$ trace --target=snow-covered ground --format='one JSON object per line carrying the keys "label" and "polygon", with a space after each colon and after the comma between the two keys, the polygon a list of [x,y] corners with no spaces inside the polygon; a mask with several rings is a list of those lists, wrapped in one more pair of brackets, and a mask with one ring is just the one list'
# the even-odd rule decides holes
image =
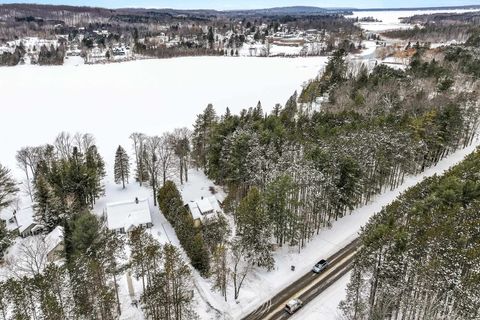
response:
{"label": "snow-covered ground", "polygon": [[96,138],[97,144],[109,167],[113,165],[114,153],[119,144],[130,150],[129,134],[136,131],[156,136],[178,127],[191,127],[197,115],[211,102],[220,114],[228,107],[235,114],[243,108],[254,107],[260,100],[265,110],[271,110],[276,103],[284,104],[295,90],[300,90],[303,83],[316,76],[326,61],[327,57],[280,59],[209,57],[195,57],[158,60],[144,60],[115,64],[48,67],[30,66],[20,66],[2,69],[0,73],[0,105],[3,120],[0,130],[1,144],[0,163],[15,170],[15,154],[21,147],[52,143],[57,134],[63,131],[92,133]]}
{"label": "snow-covered ground", "polygon": [[[99,199],[96,204],[94,210],[98,216],[102,215],[108,203],[131,201],[137,197],[140,199],[148,199],[149,201],[153,227],[147,230],[150,234],[162,244],[169,243],[180,246],[174,230],[170,224],[160,212],[158,208],[154,206],[152,191],[146,187],[141,187],[136,183],[131,183],[124,189],[113,181],[111,173],[105,178],[106,196]],[[225,196],[222,190],[217,187],[200,171],[193,169],[189,171],[189,182],[179,187],[184,201],[185,202],[211,196],[210,187],[214,187],[216,192],[215,197],[222,202]],[[121,304],[122,313],[120,319],[125,320],[135,320],[144,319],[141,308],[132,305],[132,300],[128,288],[128,282],[127,278],[130,278],[134,292],[134,299],[139,300],[142,289],[141,281],[137,281],[134,277],[129,277],[126,273],[120,276],[119,285],[119,293]],[[195,297],[196,309],[201,319],[215,319],[215,311],[208,307],[205,301],[202,297],[203,292],[196,290]],[[203,280],[196,271],[192,270],[195,281],[193,285],[196,287],[198,282]],[[128,246],[125,251],[129,252]],[[188,259],[185,254],[184,259]]]}
{"label": "snow-covered ground", "polygon": [[66,58],[65,56],[64,65],[67,66],[77,66],[85,64],[84,58],[83,58],[79,56],[67,56]]}
{"label": "snow-covered ground", "polygon": [[405,17],[410,17],[415,15],[428,14],[442,13],[449,12],[460,13],[474,11],[478,11],[478,9],[461,9],[453,10],[449,9],[445,10],[426,10],[418,9],[420,10],[398,11],[354,11],[352,16],[346,16],[349,18],[361,18],[372,17],[382,22],[360,22],[359,26],[365,30],[370,31],[376,32],[395,29],[405,29],[413,27],[413,25],[407,24],[402,24],[400,18]]}
{"label": "snow-covered ground", "polygon": [[[92,133],[96,138],[100,151],[106,160],[109,173],[112,168],[116,146],[121,144],[130,151],[128,136],[135,131],[157,135],[177,127],[191,127],[197,114],[212,102],[220,114],[227,106],[234,114],[244,107],[253,107],[260,99],[265,110],[269,110],[277,103],[282,103],[307,80],[315,77],[326,62],[327,57],[283,59],[199,57],[161,60],[146,60],[116,64],[49,67],[23,66],[2,69],[0,73],[1,106],[5,120],[0,127],[1,144],[0,163],[15,169],[15,152],[23,146],[51,143],[60,131]],[[221,311],[225,319],[237,319],[253,310],[266,300],[308,271],[319,258],[328,256],[352,240],[370,217],[392,201],[403,191],[419,182],[424,177],[439,173],[462,160],[464,156],[474,150],[472,146],[451,155],[437,166],[416,177],[409,177],[403,185],[394,191],[387,191],[370,204],[357,210],[333,224],[331,229],[324,230],[299,253],[297,249],[284,248],[275,253],[276,269],[269,273],[263,270],[256,270],[247,278],[237,304],[230,293],[227,304],[219,294],[211,291],[211,284],[194,273],[197,296],[197,309],[202,319],[215,319],[216,314],[207,304]],[[106,196],[97,202],[95,210],[100,216],[108,202],[128,201],[134,198],[149,198],[154,227],[149,232],[163,243],[179,244],[173,229],[154,205],[150,190],[131,184],[124,190],[113,182],[110,173],[106,180]],[[344,277],[298,314],[295,319],[336,319],[336,307],[343,296],[348,277]],[[181,187],[184,200],[188,201],[211,195],[209,189],[213,184],[200,172],[191,170],[189,183]],[[122,308],[122,319],[142,319],[141,310],[131,307],[126,275],[120,281]],[[371,61],[375,50],[374,43],[367,42],[367,49],[357,58]],[[140,293],[141,284],[132,279],[136,298]],[[291,264],[296,266],[295,273],[290,270]],[[216,196],[222,198],[223,194],[219,192]],[[20,171],[16,173],[21,180]]]}

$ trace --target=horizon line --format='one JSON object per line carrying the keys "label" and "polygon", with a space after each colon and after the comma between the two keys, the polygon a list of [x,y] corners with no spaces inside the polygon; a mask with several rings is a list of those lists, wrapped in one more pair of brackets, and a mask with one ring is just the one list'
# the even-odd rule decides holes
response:
{"label": "horizon line", "polygon": [[8,3],[0,3],[0,6],[7,5],[29,5],[52,6],[61,6],[81,8],[94,8],[115,10],[122,9],[144,9],[165,10],[188,11],[193,11],[197,10],[206,11],[227,12],[246,11],[267,10],[289,8],[313,8],[331,10],[341,10],[364,11],[372,10],[379,11],[392,11],[396,10],[401,11],[410,10],[433,9],[437,9],[441,10],[443,8],[447,9],[452,8],[480,8],[480,4],[451,5],[431,6],[424,6],[414,7],[410,6],[406,7],[363,7],[365,8],[357,7],[341,7],[306,5],[269,7],[249,8],[224,9],[204,8],[188,8],[160,7],[136,6],[129,6],[113,7],[85,5],[59,4],[53,4],[30,2],[10,2]]}

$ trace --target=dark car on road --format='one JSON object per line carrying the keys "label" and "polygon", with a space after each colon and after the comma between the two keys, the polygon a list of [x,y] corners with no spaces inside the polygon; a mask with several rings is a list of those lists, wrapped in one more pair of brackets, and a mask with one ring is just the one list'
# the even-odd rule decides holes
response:
{"label": "dark car on road", "polygon": [[317,273],[319,273],[323,271],[327,268],[329,264],[327,260],[322,259],[312,268],[312,272]]}

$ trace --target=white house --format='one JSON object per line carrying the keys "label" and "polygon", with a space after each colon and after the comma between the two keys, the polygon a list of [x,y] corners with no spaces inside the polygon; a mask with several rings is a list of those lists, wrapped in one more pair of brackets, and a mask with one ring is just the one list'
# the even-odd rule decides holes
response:
{"label": "white house", "polygon": [[13,213],[6,214],[6,213],[2,215],[2,219],[6,220],[6,226],[7,230],[18,233],[18,235],[25,238],[29,236],[39,234],[44,230],[43,226],[35,222],[34,215],[34,211],[32,206],[28,206],[17,210],[14,210]]}
{"label": "white house", "polygon": [[52,230],[49,234],[45,236],[44,240],[46,244],[48,249],[47,258],[48,262],[53,262],[57,261],[62,258],[62,255],[64,251],[64,232],[63,227],[59,226]]}
{"label": "white house", "polygon": [[114,230],[118,233],[127,233],[137,227],[149,228],[153,225],[151,216],[149,203],[148,199],[139,200],[137,197],[135,200],[125,202],[111,203],[107,204],[106,209],[107,226],[110,230]]}
{"label": "white house", "polygon": [[219,205],[217,199],[213,196],[208,197],[203,197],[200,199],[195,201],[191,201],[186,204],[195,222],[195,226],[200,226],[203,221],[207,218],[212,218],[216,213],[216,211],[220,211]]}

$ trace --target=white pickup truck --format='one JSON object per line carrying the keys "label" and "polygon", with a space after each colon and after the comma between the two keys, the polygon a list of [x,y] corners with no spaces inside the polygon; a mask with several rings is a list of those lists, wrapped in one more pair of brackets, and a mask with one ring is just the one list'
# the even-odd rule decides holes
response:
{"label": "white pickup truck", "polygon": [[292,314],[294,313],[303,306],[303,302],[299,299],[292,299],[287,303],[285,307],[285,311],[290,314]]}

